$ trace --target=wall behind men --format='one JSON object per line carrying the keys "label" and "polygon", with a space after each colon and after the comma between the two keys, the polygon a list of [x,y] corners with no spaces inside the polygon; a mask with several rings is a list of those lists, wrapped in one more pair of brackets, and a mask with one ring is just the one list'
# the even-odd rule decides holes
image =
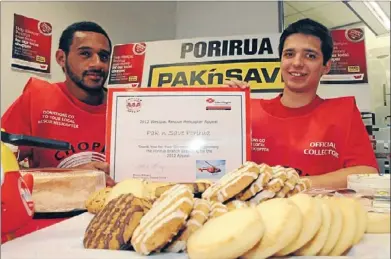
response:
{"label": "wall behind men", "polygon": [[[135,41],[149,41],[175,38],[176,8],[176,2],[78,2],[50,2],[45,1],[41,2],[2,2],[1,7],[1,115],[21,93],[28,79],[33,76],[55,82],[64,80],[64,76],[62,71],[56,62],[55,57],[55,52],[58,47],[58,42],[61,34],[64,29],[73,22],[87,20],[94,21],[101,25],[107,32],[111,39],[113,44],[125,43]],[[50,76],[46,76],[42,74],[15,70],[11,68],[11,64],[14,12],[15,13],[40,20],[46,21],[51,23],[53,27],[52,42],[52,54],[51,61],[52,71]]]}

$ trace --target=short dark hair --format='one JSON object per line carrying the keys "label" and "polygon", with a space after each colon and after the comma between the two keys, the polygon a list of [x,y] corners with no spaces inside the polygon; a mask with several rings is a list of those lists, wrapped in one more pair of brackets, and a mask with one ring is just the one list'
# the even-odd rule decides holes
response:
{"label": "short dark hair", "polygon": [[291,24],[285,29],[280,37],[279,46],[279,54],[281,59],[282,53],[285,41],[289,36],[293,34],[300,33],[314,36],[319,38],[321,42],[321,49],[323,56],[323,65],[325,65],[330,59],[332,55],[333,49],[333,40],[330,32],[327,27],[309,18],[305,18],[297,21]]}
{"label": "short dark hair", "polygon": [[59,49],[63,50],[66,54],[68,54],[73,40],[74,33],[78,31],[93,32],[99,33],[102,34],[108,39],[110,47],[110,51],[112,46],[111,41],[107,33],[106,32],[101,26],[94,22],[87,21],[83,21],[81,22],[77,22],[70,25],[63,31],[59,41]]}

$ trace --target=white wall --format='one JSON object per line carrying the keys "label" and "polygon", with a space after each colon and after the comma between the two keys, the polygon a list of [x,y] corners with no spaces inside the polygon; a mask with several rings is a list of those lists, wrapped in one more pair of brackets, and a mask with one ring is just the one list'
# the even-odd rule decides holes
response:
{"label": "white wall", "polygon": [[[134,41],[149,41],[175,38],[175,24],[176,2],[50,2],[45,1],[41,2],[1,2],[1,115],[20,94],[29,77],[36,76],[53,82],[58,81],[62,81],[64,77],[62,72],[55,60],[54,54],[58,46],[58,42],[61,32],[70,24],[77,21],[88,20],[97,22],[107,31],[112,40],[113,44],[124,43]],[[52,71],[51,76],[47,77],[29,72],[22,72],[11,69],[10,61],[12,53],[13,21],[13,17],[14,13],[41,20],[47,21],[51,23],[53,27],[52,44],[52,57],[51,61]]]}
{"label": "white wall", "polygon": [[192,2],[185,1],[177,3],[177,15],[176,38],[180,39],[196,37],[224,36],[269,33],[274,33],[278,32],[278,5],[277,1],[237,1],[233,2],[219,1],[205,1],[207,2],[198,1]]}

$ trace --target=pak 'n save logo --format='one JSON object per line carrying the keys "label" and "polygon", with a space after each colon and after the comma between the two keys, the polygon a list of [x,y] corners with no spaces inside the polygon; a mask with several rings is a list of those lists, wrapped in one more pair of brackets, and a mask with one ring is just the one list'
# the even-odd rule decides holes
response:
{"label": "pak 'n save logo", "polygon": [[140,111],[142,104],[142,100],[138,98],[128,98],[126,101],[126,107],[128,112],[132,112],[135,113]]}

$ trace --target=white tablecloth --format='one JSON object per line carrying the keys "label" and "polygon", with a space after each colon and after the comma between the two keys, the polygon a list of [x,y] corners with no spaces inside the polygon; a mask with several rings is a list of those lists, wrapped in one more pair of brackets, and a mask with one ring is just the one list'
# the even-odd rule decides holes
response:
{"label": "white tablecloth", "polygon": [[[144,259],[149,258],[130,251],[120,251],[102,250],[84,249],[82,242],[85,229],[93,216],[92,214],[86,213],[77,216],[11,241],[6,243],[1,246],[1,258],[4,259]],[[335,257],[338,258],[358,258],[383,259],[390,258],[390,234],[367,234],[359,244],[352,248],[346,257]],[[179,259],[188,258],[185,253],[178,254],[163,253],[159,254],[154,254],[148,257],[166,259]],[[299,257],[309,259],[318,257]],[[330,257],[321,257],[324,258],[332,258]]]}

